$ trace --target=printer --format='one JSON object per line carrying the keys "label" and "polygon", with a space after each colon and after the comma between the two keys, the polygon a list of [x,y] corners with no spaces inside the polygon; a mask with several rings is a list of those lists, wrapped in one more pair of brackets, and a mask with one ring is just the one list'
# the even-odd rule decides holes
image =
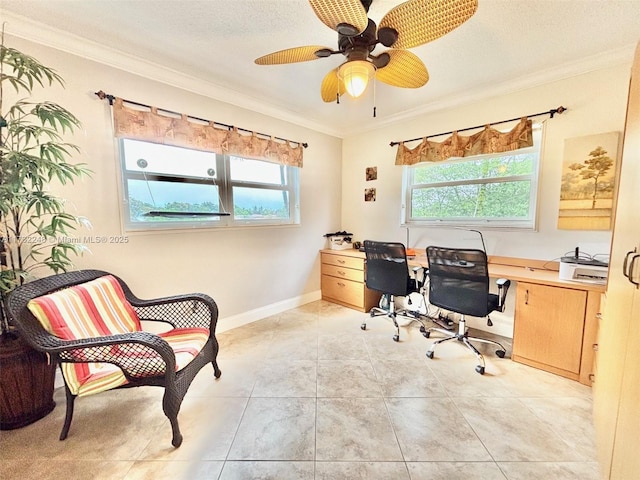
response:
{"label": "printer", "polygon": [[606,283],[608,271],[608,263],[593,259],[578,257],[580,256],[562,256],[559,268],[559,277],[561,280],[576,281],[585,283],[604,284]]}

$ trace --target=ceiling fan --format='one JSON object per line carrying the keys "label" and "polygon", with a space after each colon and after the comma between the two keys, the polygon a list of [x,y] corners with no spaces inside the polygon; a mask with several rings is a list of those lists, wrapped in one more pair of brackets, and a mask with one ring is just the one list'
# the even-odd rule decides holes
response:
{"label": "ceiling fan", "polygon": [[[321,97],[326,102],[338,101],[345,92],[355,98],[365,91],[369,82],[373,78],[392,86],[407,88],[417,88],[426,84],[429,79],[427,69],[418,56],[406,50],[434,40],[453,30],[469,19],[477,11],[477,0],[409,0],[394,7],[381,19],[379,25],[369,18],[367,13],[373,0],[308,0],[316,15],[323,23],[338,32],[338,50],[316,45],[291,48],[271,53],[256,59],[255,63],[259,65],[285,64],[315,60],[342,53],[347,60],[325,76],[321,85]],[[378,43],[389,49],[377,55],[372,54]]]}

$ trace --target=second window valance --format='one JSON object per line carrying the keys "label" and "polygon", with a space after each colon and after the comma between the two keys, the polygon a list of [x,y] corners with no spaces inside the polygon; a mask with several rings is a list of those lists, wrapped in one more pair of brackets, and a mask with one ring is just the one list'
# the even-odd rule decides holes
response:
{"label": "second window valance", "polygon": [[464,136],[454,132],[446,139],[440,142],[429,140],[427,136],[417,145],[413,148],[406,147],[403,142],[399,143],[396,158],[396,165],[412,165],[424,162],[438,162],[454,157],[462,157],[492,153],[500,153],[533,146],[532,123],[531,119],[524,117],[514,128],[507,132],[501,132],[488,125],[478,133],[468,136]]}

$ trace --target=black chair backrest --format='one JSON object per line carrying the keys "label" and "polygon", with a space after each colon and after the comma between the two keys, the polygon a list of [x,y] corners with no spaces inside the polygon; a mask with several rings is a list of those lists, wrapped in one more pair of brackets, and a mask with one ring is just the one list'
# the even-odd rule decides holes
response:
{"label": "black chair backrest", "polygon": [[366,260],[366,284],[369,289],[375,290],[380,292],[397,296],[405,296],[408,294],[410,280],[405,247],[402,243],[365,240],[364,245]]}
{"label": "black chair backrest", "polygon": [[486,254],[483,250],[458,248],[449,248],[430,246],[426,249],[429,267],[429,302],[434,305],[459,314],[483,317],[489,314],[489,279]]}

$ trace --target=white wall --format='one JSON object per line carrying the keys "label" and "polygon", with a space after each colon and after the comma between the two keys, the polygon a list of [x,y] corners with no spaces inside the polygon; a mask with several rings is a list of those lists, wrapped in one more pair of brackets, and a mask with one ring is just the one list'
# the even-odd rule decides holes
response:
{"label": "white wall", "polygon": [[[6,35],[5,43],[39,59],[42,63],[57,70],[66,82],[66,88],[49,89],[41,97],[60,103],[81,119],[84,129],[69,140],[80,146],[83,152],[73,160],[87,163],[94,175],[69,187],[56,188],[57,193],[76,207],[71,212],[89,218],[94,230],[78,232],[83,236],[128,236],[128,244],[89,244],[92,254],[76,259],[76,267],[104,269],[124,278],[136,294],[144,298],[198,291],[211,295],[220,307],[220,330],[262,317],[297,304],[320,298],[319,249],[326,247],[325,233],[338,230],[340,226],[341,186],[341,140],[333,137],[182,90],[34,43]],[[187,231],[169,233],[123,233],[120,225],[118,165],[108,103],[97,98],[93,93],[99,90],[127,99],[280,137],[308,143],[300,176],[301,226]]]}
{"label": "white wall", "polygon": [[[551,260],[556,259],[577,246],[591,254],[603,253],[608,254],[611,237],[611,231],[576,231],[558,230],[556,226],[559,202],[564,140],[568,138],[613,131],[623,132],[630,70],[630,64],[596,71],[502,96],[451,108],[348,138],[343,140],[342,228],[353,232],[356,240],[366,239],[400,241],[411,247],[422,248],[433,244],[481,247],[477,234],[449,229],[425,228],[412,228],[407,243],[407,230],[400,227],[403,167],[395,166],[396,147],[390,147],[388,143],[460,129],[549,110],[562,105],[569,110],[548,120],[542,147],[537,232],[483,230],[488,255],[494,255]],[[508,335],[512,330],[511,315],[501,316],[493,331]],[[375,181],[365,181],[365,167],[377,167],[379,178]],[[364,202],[364,188],[377,188],[376,202]],[[480,322],[468,322],[475,326],[481,326]]]}

